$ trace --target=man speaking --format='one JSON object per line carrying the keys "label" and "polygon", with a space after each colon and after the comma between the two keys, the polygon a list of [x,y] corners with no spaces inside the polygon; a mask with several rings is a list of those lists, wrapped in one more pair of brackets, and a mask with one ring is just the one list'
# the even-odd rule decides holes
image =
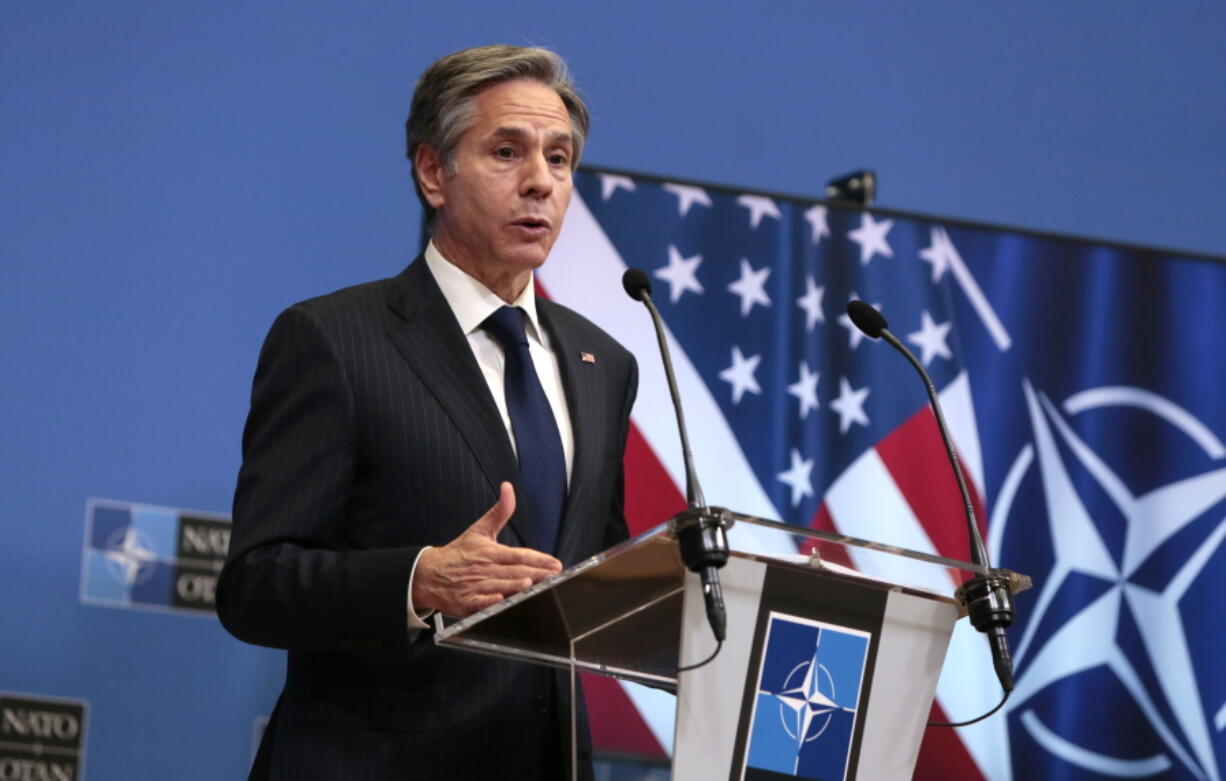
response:
{"label": "man speaking", "polygon": [[[425,620],[432,612],[466,617],[626,537],[621,462],[638,374],[631,354],[575,312],[535,296],[532,271],[545,262],[561,227],[589,124],[587,111],[558,55],[539,49],[492,45],[451,54],[428,67],[416,86],[405,130],[417,191],[433,228],[429,248],[400,274],[293,305],[276,319],[259,356],[236,491],[230,552],[219,582],[217,609],[225,628],[245,642],[288,649],[286,683],[264,735],[251,776],[258,778],[551,779],[570,776],[569,690],[560,671],[436,647]],[[591,775],[585,724],[579,731],[580,776]]]}

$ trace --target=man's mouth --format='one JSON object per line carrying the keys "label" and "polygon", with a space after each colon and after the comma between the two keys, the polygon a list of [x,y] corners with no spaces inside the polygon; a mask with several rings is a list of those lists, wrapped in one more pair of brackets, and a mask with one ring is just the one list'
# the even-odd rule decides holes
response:
{"label": "man's mouth", "polygon": [[541,218],[528,217],[513,221],[512,225],[523,228],[530,231],[547,231],[551,228],[549,221]]}

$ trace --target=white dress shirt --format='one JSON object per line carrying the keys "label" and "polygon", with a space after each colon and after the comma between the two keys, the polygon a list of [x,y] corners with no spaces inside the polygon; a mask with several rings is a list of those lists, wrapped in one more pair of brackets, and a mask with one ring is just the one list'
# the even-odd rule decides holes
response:
{"label": "white dress shirt", "polygon": [[[484,377],[503,422],[513,449],[517,449],[505,398],[504,369],[505,358],[501,346],[480,326],[493,312],[507,304],[480,281],[471,276],[444,258],[431,241],[424,254],[424,260],[455,316]],[[511,305],[522,308],[527,313],[526,328],[530,355],[555,419],[561,439],[568,483],[572,472],[574,445],[574,436],[557,357],[537,313],[533,278]],[[416,560],[409,579],[408,620],[410,628],[422,629],[428,626],[413,608],[411,595],[416,566]]]}

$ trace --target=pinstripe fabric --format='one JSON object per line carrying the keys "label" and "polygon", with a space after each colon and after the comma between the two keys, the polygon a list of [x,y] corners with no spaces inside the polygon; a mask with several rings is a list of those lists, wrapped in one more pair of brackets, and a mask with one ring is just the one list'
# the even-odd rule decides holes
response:
{"label": "pinstripe fabric", "polygon": [[[517,463],[495,404],[463,334],[421,259],[399,275],[297,304],[278,316],[261,351],[243,443],[244,459],[236,490],[230,554],[218,586],[218,612],[227,630],[246,642],[289,649],[286,687],[270,722],[254,776],[277,778],[548,778],[563,775],[564,717],[570,707],[561,677],[554,671],[437,648],[427,632],[411,640],[404,615],[408,575],[421,546],[446,544],[496,502],[499,481],[517,481]],[[538,312],[557,352],[576,437],[571,492],[564,512],[557,555],[568,565],[626,537],[622,500],[621,459],[637,378],[634,360],[616,342],[577,314],[543,299]],[[532,525],[520,505],[499,539],[509,545],[533,545]],[[580,361],[581,350],[599,356],[595,364]]]}

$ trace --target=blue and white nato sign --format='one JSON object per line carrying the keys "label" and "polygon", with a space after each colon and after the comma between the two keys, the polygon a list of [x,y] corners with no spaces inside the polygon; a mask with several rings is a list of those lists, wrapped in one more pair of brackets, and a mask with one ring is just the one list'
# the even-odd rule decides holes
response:
{"label": "blue and white nato sign", "polygon": [[222,515],[141,504],[92,499],[87,502],[80,599],[85,603],[127,608],[171,610],[214,615],[216,582],[228,548],[230,529],[229,519]]}
{"label": "blue and white nato sign", "polygon": [[757,680],[743,779],[789,777],[822,781],[840,781],[846,778],[870,639],[867,632],[772,611],[769,619]]}

